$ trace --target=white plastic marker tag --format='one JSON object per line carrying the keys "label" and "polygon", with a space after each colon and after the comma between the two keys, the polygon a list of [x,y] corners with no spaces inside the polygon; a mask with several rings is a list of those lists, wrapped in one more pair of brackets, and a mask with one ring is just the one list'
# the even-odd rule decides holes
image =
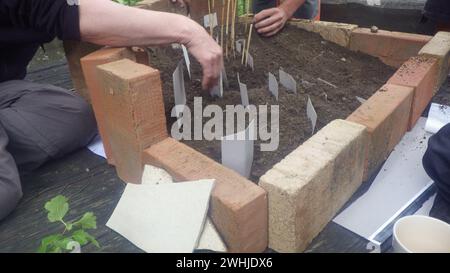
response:
{"label": "white plastic marker tag", "polygon": [[248,54],[247,65],[251,67],[252,71],[254,71],[254,60],[251,54],[249,52]]}
{"label": "white plastic marker tag", "polygon": [[225,66],[223,66],[222,69],[222,76],[223,82],[228,89],[229,86],[229,82],[228,80]]}
{"label": "white plastic marker tag", "polygon": [[310,120],[312,125],[312,134],[313,136],[316,127],[317,121],[317,117],[318,119],[317,113],[315,109],[309,96],[308,95],[307,108],[307,116]]}
{"label": "white plastic marker tag", "polygon": [[218,83],[215,87],[212,88],[210,92],[211,96],[215,97],[219,97],[222,98],[223,96],[223,76],[221,71]]}
{"label": "white plastic marker tag", "polygon": [[362,104],[366,102],[367,100],[358,96],[356,96],[356,99]]}
{"label": "white plastic marker tag", "polygon": [[280,68],[279,71],[280,84],[286,88],[286,89],[295,93],[297,93],[297,84],[294,78],[289,74],[285,72]]}
{"label": "white plastic marker tag", "polygon": [[216,27],[218,25],[217,14],[215,13],[211,13],[213,14],[208,14],[204,16],[204,26],[205,28],[209,28],[210,26],[210,19],[211,17],[212,24],[212,28]]}
{"label": "white plastic marker tag", "polygon": [[221,147],[222,153],[222,164],[227,167],[231,168],[243,176],[248,178],[250,175],[253,162],[254,145],[255,133],[255,124],[254,120],[252,120],[246,130],[239,132],[235,134],[222,137]]}
{"label": "white plastic marker tag", "polygon": [[268,80],[269,88],[270,93],[275,97],[278,102],[278,100],[279,88],[277,79],[276,78],[273,74],[269,72]]}
{"label": "white plastic marker tag", "polygon": [[245,41],[244,39],[240,39],[235,42],[236,44],[236,49],[238,53],[242,53],[243,47],[243,45]]}
{"label": "white plastic marker tag", "polygon": [[[173,74],[173,80],[174,96],[175,104],[177,107],[175,109],[177,117],[178,118],[182,115],[183,109],[183,107],[178,107],[180,106],[184,106],[186,103],[186,97],[184,81],[183,65],[183,61],[180,61],[177,66]],[[182,124],[181,119],[177,119],[178,124],[179,128],[180,128]]]}
{"label": "white plastic marker tag", "polygon": [[181,45],[183,52],[185,62],[188,72],[190,80],[191,79],[190,62],[189,54],[188,53],[187,48],[183,45]]}
{"label": "white plastic marker tag", "polygon": [[237,77],[239,85],[241,97],[242,106],[247,107],[249,104],[248,92],[247,85],[243,83],[242,84],[239,77],[239,73],[237,73]]}

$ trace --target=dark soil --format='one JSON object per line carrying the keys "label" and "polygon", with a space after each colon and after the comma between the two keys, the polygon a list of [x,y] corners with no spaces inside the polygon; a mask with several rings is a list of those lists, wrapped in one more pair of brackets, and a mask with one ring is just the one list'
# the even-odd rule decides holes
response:
{"label": "dark soil", "polygon": [[[263,38],[254,33],[251,44],[250,52],[254,58],[255,71],[240,65],[240,56],[226,60],[226,69],[230,86],[224,89],[224,98],[213,98],[201,91],[201,67],[191,56],[191,65],[192,81],[185,71],[185,85],[188,105],[193,112],[193,97],[203,95],[203,105],[216,104],[225,109],[225,105],[241,104],[241,99],[236,75],[239,71],[241,82],[248,84],[250,105],[280,104],[280,141],[278,150],[271,152],[261,152],[259,142],[255,140],[254,161],[250,179],[255,182],[268,170],[311,136],[311,124],[306,115],[306,104],[309,95],[318,114],[317,131],[334,119],[344,119],[361,105],[355,96],[367,99],[388,80],[395,70],[372,57],[354,52],[323,40],[319,35],[288,26],[282,33],[270,39]],[[160,69],[169,131],[176,120],[170,116],[174,101],[172,85],[172,74],[178,62],[183,58],[181,50],[175,50],[171,48],[153,48],[150,58],[152,66]],[[279,101],[269,94],[268,87],[268,72],[272,72],[279,80],[278,71],[280,67],[295,78],[298,84],[297,94],[289,93],[280,85]],[[220,141],[183,141],[188,145],[219,162],[221,161],[221,148]],[[336,86],[336,88],[317,80],[322,79]]]}

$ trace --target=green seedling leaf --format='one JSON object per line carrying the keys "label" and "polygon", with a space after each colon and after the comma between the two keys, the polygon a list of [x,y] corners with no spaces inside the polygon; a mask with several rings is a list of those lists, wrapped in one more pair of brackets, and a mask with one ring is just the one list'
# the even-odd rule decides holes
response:
{"label": "green seedling leaf", "polygon": [[38,249],[38,253],[47,253],[54,249],[54,243],[57,241],[62,239],[64,237],[60,234],[54,234],[56,235],[51,235],[46,237],[41,240],[41,244],[39,248]]}
{"label": "green seedling leaf", "polygon": [[78,230],[74,232],[72,236],[73,240],[78,242],[81,246],[83,246],[90,242],[91,243],[95,245],[96,247],[100,247],[98,242],[96,241],[94,237],[87,232],[83,230]]}
{"label": "green seedling leaf", "polygon": [[61,195],[58,195],[49,201],[45,204],[45,208],[48,212],[48,218],[50,222],[53,222],[62,221],[64,216],[65,216],[69,209],[69,205],[67,201],[67,198]]}
{"label": "green seedling leaf", "polygon": [[73,226],[77,228],[86,229],[95,229],[97,228],[96,221],[96,216],[91,212],[86,212],[81,219],[73,223]]}

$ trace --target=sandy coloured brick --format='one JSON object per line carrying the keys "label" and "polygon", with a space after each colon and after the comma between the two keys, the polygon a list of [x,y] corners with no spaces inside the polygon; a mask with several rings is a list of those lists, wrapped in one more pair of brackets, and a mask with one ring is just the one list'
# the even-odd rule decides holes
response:
{"label": "sandy coloured brick", "polygon": [[96,67],[100,65],[126,58],[133,60],[135,60],[133,52],[126,48],[103,48],[83,57],[80,61],[86,85],[89,91],[89,95],[96,119],[99,132],[102,139],[108,162],[114,165],[114,159],[111,150],[111,146],[108,135],[105,130],[104,99],[104,94],[101,89],[99,77],[98,78]]}
{"label": "sandy coloured brick", "polygon": [[117,61],[98,66],[97,73],[103,93],[103,103],[105,131],[109,138],[112,152],[119,177],[127,183],[140,183],[143,167],[141,156],[143,150],[168,137],[160,77],[159,71],[148,66],[135,63],[127,58]]}
{"label": "sandy coloured brick", "polygon": [[418,53],[425,44],[430,41],[431,36],[390,31],[380,30],[376,33],[372,33],[370,29],[366,28],[356,28],[351,34],[351,40],[350,38],[349,48],[354,51],[358,51],[378,58],[386,64],[395,67],[399,67],[410,58],[417,55]]}
{"label": "sandy coloured brick", "polygon": [[212,178],[216,181],[215,187],[212,193],[210,209],[211,218],[227,245],[230,252],[263,252],[267,246],[267,199],[266,192],[261,188],[232,170],[227,168],[184,144],[171,138],[167,138],[145,150],[142,155],[144,164],[150,164],[165,169],[178,181],[185,181]]}
{"label": "sandy coloured brick", "polygon": [[440,31],[420,50],[419,54],[425,56],[429,56],[437,58],[439,61],[439,66],[440,70],[439,72],[439,76],[436,88],[439,88],[447,79],[449,72],[450,50],[450,32],[446,32]]}
{"label": "sandy coloured brick", "polygon": [[396,72],[388,81],[389,84],[404,86],[414,88],[414,94],[408,130],[409,129],[413,128],[415,124],[422,114],[431,100],[437,90],[436,88],[438,79],[439,67],[438,59],[431,57],[418,56],[411,58],[400,67]]}
{"label": "sandy coloured brick", "polygon": [[351,122],[342,120],[335,120],[327,125],[260,178],[259,185],[267,191],[269,207],[269,247],[280,252],[300,252],[305,250],[308,245],[320,232],[362,183],[364,167],[364,162],[367,150],[368,137],[365,126]]}
{"label": "sandy coloured brick", "polygon": [[296,19],[289,21],[289,24],[308,31],[317,33],[321,35],[324,40],[330,41],[344,47],[348,47],[352,31],[358,27],[357,25],[341,23],[321,21],[316,21]]}
{"label": "sandy coloured brick", "polygon": [[369,143],[368,154],[366,157],[366,165],[364,181],[384,162],[406,132],[408,128],[414,92],[413,88],[409,87],[386,84],[349,116],[346,120],[360,124],[366,127],[369,135]]}

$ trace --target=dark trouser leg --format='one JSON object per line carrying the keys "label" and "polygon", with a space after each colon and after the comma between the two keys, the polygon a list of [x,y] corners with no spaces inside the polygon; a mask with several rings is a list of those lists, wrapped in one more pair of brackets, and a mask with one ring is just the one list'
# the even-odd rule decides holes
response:
{"label": "dark trouser leg", "polygon": [[22,192],[19,175],[17,169],[16,164],[12,156],[6,149],[8,142],[8,137],[5,131],[0,124],[0,220],[2,219],[12,211],[15,207],[19,201],[22,196]]}
{"label": "dark trouser leg", "polygon": [[428,175],[433,179],[438,190],[438,194],[445,200],[450,203],[450,124],[444,127],[437,133],[431,137],[428,144],[428,148],[423,158],[423,165]]}
{"label": "dark trouser leg", "polygon": [[0,84],[0,123],[9,139],[6,149],[13,157],[18,167],[19,171],[24,172],[32,171],[50,159],[58,158],[85,146],[92,138],[96,132],[95,120],[90,106],[80,97],[66,90],[49,85],[36,84],[25,81],[9,81]]}

